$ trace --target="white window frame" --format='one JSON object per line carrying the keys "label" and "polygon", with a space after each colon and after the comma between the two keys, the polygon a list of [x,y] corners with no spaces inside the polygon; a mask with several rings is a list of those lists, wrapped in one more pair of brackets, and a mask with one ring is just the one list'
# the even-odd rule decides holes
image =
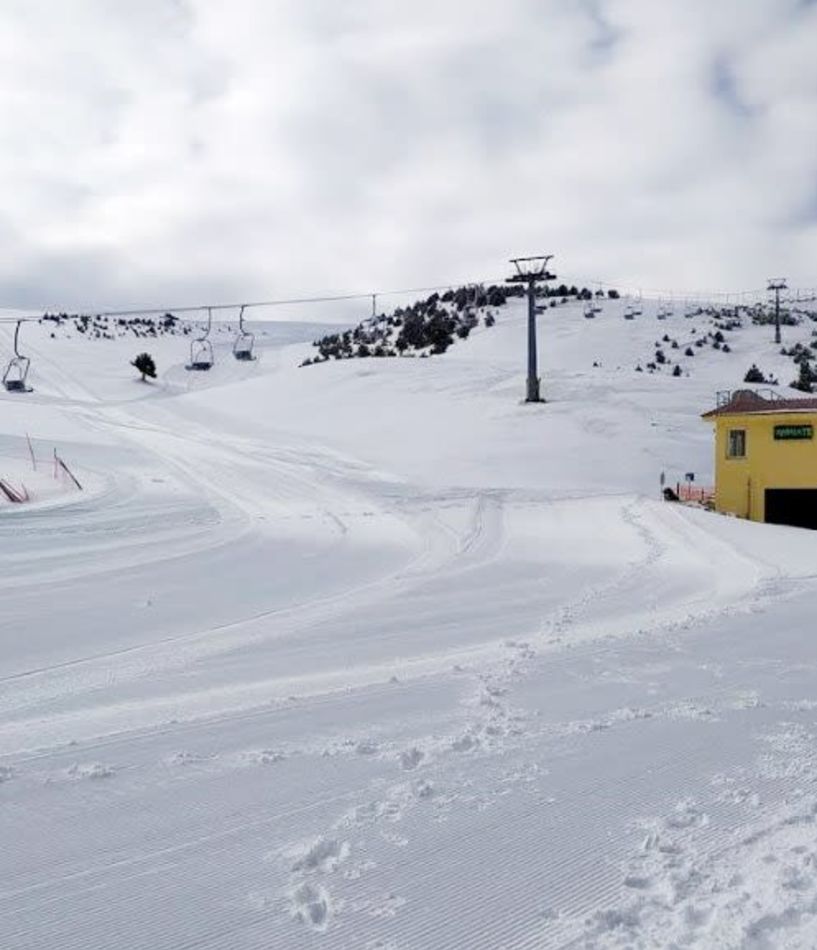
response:
{"label": "white window frame", "polygon": [[[744,459],[747,455],[746,449],[747,445],[747,430],[744,428],[727,429],[726,450],[726,457],[730,459]],[[742,442],[742,452],[735,451],[736,446],[736,442]]]}

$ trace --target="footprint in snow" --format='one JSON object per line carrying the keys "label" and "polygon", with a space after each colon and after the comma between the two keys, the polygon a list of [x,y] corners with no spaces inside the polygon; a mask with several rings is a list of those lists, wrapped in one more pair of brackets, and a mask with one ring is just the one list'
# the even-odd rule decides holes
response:
{"label": "footprint in snow", "polygon": [[434,787],[430,782],[423,780],[419,780],[414,787],[414,793],[418,799],[429,799],[434,796]]}
{"label": "footprint in snow", "polygon": [[115,773],[115,768],[98,763],[81,764],[75,763],[66,770],[66,774],[72,779],[85,780],[98,780],[112,777]]}
{"label": "footprint in snow", "polygon": [[703,811],[691,800],[686,799],[677,803],[672,813],[666,818],[664,823],[667,828],[674,829],[683,829],[695,826],[700,826],[708,824],[709,820],[708,815]]}
{"label": "footprint in snow", "polygon": [[465,734],[451,742],[451,750],[462,753],[472,751],[481,745],[479,738],[469,733]]}
{"label": "footprint in snow", "polygon": [[379,751],[379,747],[377,743],[369,739],[363,739],[358,741],[348,740],[343,744],[352,748],[356,754],[363,756],[371,756],[376,755]]}
{"label": "footprint in snow", "polygon": [[350,849],[348,842],[330,838],[319,837],[304,848],[291,866],[293,872],[301,871],[306,873],[317,871],[325,873],[332,873],[349,857]]}
{"label": "footprint in snow", "polygon": [[343,877],[347,880],[357,880],[366,872],[373,869],[377,866],[376,862],[367,859],[359,862],[346,869],[343,873]]}
{"label": "footprint in snow", "polygon": [[319,932],[324,932],[327,928],[334,909],[332,901],[327,890],[320,885],[314,885],[308,882],[302,882],[290,892],[290,912],[293,917]]}
{"label": "footprint in snow", "polygon": [[389,894],[379,903],[372,907],[367,911],[369,916],[377,918],[389,918],[395,916],[401,907],[406,904],[406,899],[397,895]]}
{"label": "footprint in snow", "polygon": [[245,762],[250,765],[268,765],[278,763],[286,758],[286,754],[277,750],[265,749],[251,750],[242,754]]}
{"label": "footprint in snow", "polygon": [[408,845],[408,838],[402,835],[392,832],[382,831],[380,835],[382,839],[396,847],[401,848]]}
{"label": "footprint in snow", "polygon": [[214,757],[211,755],[205,755],[187,750],[180,750],[168,757],[166,761],[168,765],[175,766],[182,766],[193,765],[207,761]]}
{"label": "footprint in snow", "polygon": [[412,770],[417,768],[424,758],[424,753],[416,747],[413,747],[400,753],[400,767],[404,770]]}

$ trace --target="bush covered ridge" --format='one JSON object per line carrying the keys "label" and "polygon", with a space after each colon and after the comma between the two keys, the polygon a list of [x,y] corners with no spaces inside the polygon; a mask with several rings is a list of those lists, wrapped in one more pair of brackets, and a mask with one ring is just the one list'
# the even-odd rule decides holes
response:
{"label": "bush covered ridge", "polygon": [[190,323],[184,323],[172,314],[122,317],[104,315],[70,314],[64,313],[46,313],[38,319],[41,325],[51,325],[52,329],[50,335],[53,339],[59,334],[70,339],[71,333],[91,339],[101,339],[112,340],[125,337],[144,338],[157,338],[163,336],[188,336],[198,328]]}
{"label": "bush covered ridge", "polygon": [[[519,285],[508,286],[492,284],[463,286],[441,293],[435,293],[406,307],[398,307],[391,313],[368,317],[351,330],[328,334],[312,343],[319,353],[304,360],[302,366],[313,365],[333,359],[414,356],[426,357],[443,353],[459,339],[466,339],[472,330],[481,324],[486,327],[494,326],[497,311],[510,299],[524,296],[524,288]],[[595,294],[588,289],[562,284],[555,288],[541,288],[539,296],[550,299],[550,306],[573,299],[591,299]],[[617,291],[612,290],[607,293],[613,299],[618,297]],[[594,296],[604,296],[599,290]]]}
{"label": "bush covered ridge", "polygon": [[[775,322],[774,310],[761,304],[729,306],[698,306],[688,309],[684,316],[709,325],[711,329],[698,332],[693,325],[690,334],[683,331],[684,324],[677,320],[673,321],[680,331],[674,338],[665,332],[661,340],[656,340],[654,355],[650,360],[635,366],[635,371],[654,373],[670,368],[674,376],[691,375],[691,364],[680,360],[680,352],[689,360],[708,348],[727,354],[733,352],[730,337],[749,323],[760,326],[773,326]],[[813,368],[810,361],[817,358],[817,331],[812,332],[813,341],[806,347],[800,342],[779,351],[781,355],[791,357],[798,371],[798,377],[789,384],[791,388],[811,393],[817,381],[817,369]],[[817,323],[817,312],[804,308],[781,310],[780,320],[781,326],[796,327],[807,320]],[[777,386],[780,381],[753,363],[744,376],[744,382]],[[674,360],[668,349],[680,351]]]}

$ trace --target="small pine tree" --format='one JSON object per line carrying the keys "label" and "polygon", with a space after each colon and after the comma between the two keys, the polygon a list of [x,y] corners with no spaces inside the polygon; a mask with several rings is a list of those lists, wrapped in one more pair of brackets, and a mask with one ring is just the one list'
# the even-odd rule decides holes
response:
{"label": "small pine tree", "polygon": [[676,364],[673,370],[672,376],[676,377],[680,377],[682,374],[681,366],[678,364]]}
{"label": "small pine tree", "polygon": [[131,363],[141,374],[142,382],[146,381],[146,377],[155,378],[157,373],[155,363],[151,355],[147,351],[137,355]]}
{"label": "small pine tree", "polygon": [[807,393],[813,393],[814,374],[808,361],[802,361],[800,364],[798,379],[790,383],[791,387],[800,391]]}

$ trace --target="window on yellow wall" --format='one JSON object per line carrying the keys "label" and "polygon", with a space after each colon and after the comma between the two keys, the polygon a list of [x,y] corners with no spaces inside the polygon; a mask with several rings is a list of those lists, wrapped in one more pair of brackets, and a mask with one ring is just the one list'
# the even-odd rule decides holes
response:
{"label": "window on yellow wall", "polygon": [[732,458],[744,458],[746,455],[746,430],[740,429],[733,429],[728,431],[727,448],[727,457]]}

